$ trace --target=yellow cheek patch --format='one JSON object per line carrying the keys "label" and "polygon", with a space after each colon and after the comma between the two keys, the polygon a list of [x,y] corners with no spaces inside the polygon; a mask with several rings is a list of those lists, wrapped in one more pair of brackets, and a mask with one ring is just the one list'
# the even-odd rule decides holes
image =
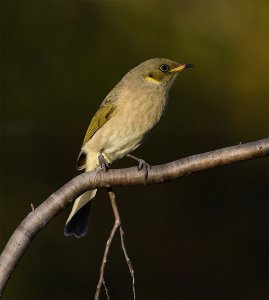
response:
{"label": "yellow cheek patch", "polygon": [[144,78],[146,79],[145,80],[149,81],[156,84],[160,84],[160,81],[152,77],[148,76]]}

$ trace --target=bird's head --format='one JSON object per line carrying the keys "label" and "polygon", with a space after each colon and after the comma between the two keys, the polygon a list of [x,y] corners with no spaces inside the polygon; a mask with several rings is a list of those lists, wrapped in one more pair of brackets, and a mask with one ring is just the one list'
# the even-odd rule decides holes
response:
{"label": "bird's head", "polygon": [[163,58],[154,58],[143,62],[137,66],[128,73],[128,80],[136,81],[138,84],[142,84],[151,87],[161,87],[169,89],[177,75],[185,69],[194,66],[191,64],[180,64],[171,60]]}

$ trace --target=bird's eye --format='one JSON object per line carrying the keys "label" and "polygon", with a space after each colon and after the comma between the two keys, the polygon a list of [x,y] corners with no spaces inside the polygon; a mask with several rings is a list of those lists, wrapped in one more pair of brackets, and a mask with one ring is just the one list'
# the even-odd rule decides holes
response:
{"label": "bird's eye", "polygon": [[165,64],[162,64],[159,69],[164,73],[168,72],[169,70],[169,66]]}

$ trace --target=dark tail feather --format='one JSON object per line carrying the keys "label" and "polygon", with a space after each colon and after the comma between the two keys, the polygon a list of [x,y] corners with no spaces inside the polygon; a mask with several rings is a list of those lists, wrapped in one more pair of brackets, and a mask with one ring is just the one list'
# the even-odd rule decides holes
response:
{"label": "dark tail feather", "polygon": [[67,236],[73,235],[77,238],[79,238],[86,235],[88,227],[90,214],[91,208],[93,203],[93,199],[92,201],[90,201],[75,213],[75,214],[65,226],[64,229],[64,235]]}

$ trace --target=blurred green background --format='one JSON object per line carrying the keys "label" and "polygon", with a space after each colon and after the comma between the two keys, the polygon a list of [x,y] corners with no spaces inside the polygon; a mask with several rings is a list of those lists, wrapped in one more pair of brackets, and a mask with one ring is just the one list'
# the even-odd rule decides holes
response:
{"label": "blurred green background", "polygon": [[[88,123],[104,97],[126,72],[142,61],[154,57],[165,57],[183,63],[193,63],[196,67],[181,74],[171,90],[168,110],[154,136],[135,153],[153,165],[168,162],[182,157],[236,144],[257,140],[268,136],[269,22],[269,1],[191,1],[2,1],[1,49],[2,53],[1,152],[1,250],[16,227],[31,209],[30,204],[38,205],[62,185],[76,175],[75,164]],[[129,254],[134,264],[138,299],[268,299],[268,159],[260,159],[199,173],[167,184],[144,187],[129,187],[116,189]],[[63,227],[70,210],[65,210],[36,237],[18,265],[6,289],[3,299],[88,299],[93,297],[98,278],[100,263],[106,240],[113,223],[113,216],[106,191],[100,191],[97,196],[87,237],[78,239],[63,237]],[[105,276],[112,300],[132,298],[131,282],[117,236],[113,243]],[[117,168],[135,165],[130,159],[124,159],[112,165]]]}

